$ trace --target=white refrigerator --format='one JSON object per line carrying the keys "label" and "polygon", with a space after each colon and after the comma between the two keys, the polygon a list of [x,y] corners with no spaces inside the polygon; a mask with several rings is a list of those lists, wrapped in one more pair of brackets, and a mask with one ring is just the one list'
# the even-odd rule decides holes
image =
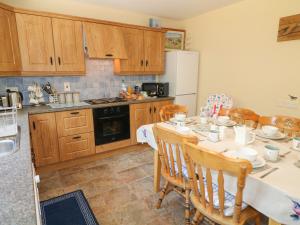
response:
{"label": "white refrigerator", "polygon": [[187,106],[189,111],[188,116],[195,116],[197,109],[197,100],[199,65],[199,53],[194,51],[171,51],[166,53],[166,65],[165,74],[159,78],[160,82],[169,82],[169,95],[175,97],[175,104],[178,104]]}

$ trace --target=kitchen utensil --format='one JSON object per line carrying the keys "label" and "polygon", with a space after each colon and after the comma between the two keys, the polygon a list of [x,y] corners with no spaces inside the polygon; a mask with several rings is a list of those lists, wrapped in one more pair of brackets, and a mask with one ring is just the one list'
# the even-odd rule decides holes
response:
{"label": "kitchen utensil", "polygon": [[292,148],[295,150],[300,150],[300,137],[295,137],[294,139],[293,137],[293,141]]}
{"label": "kitchen utensil", "polygon": [[9,89],[7,89],[7,93],[8,105],[10,107],[16,107],[17,109],[21,109],[22,107],[23,96],[21,92],[17,91],[12,91]]}
{"label": "kitchen utensil", "polygon": [[80,103],[80,92],[73,92],[73,103],[76,104]]}
{"label": "kitchen utensil", "polygon": [[280,168],[274,167],[276,168],[273,168],[269,171],[261,176],[260,177],[261,179],[266,177],[267,176],[272,173],[279,169]]}
{"label": "kitchen utensil", "polygon": [[73,104],[73,93],[72,92],[68,92],[66,93],[65,94],[65,103],[68,104]]}
{"label": "kitchen utensil", "polygon": [[256,135],[263,138],[268,139],[274,140],[278,140],[286,138],[287,135],[283,133],[279,132],[278,132],[273,136],[269,136],[264,133],[261,129],[259,129],[255,131]]}

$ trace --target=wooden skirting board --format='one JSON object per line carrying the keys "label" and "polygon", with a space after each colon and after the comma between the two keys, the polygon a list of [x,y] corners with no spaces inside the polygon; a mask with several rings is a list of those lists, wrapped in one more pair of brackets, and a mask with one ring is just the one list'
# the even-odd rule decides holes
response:
{"label": "wooden skirting board", "polygon": [[279,42],[283,41],[298,40],[300,39],[300,14],[295,15],[286,17],[282,17],[280,20],[278,34],[278,39],[277,39]]}

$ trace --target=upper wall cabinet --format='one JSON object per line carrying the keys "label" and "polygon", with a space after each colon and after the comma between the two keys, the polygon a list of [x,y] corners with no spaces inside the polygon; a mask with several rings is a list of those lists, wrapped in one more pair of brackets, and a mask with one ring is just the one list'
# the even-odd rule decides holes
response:
{"label": "upper wall cabinet", "polygon": [[81,22],[64,19],[57,19],[48,17],[16,13],[16,15],[20,49],[22,62],[22,70],[24,74],[29,74],[38,72],[38,74],[45,73],[53,73],[53,74],[65,72],[81,73],[85,71],[85,66],[83,48],[83,43],[82,26]]}
{"label": "upper wall cabinet", "polygon": [[82,23],[79,21],[75,21],[63,19],[57,19],[52,19],[53,29],[54,45],[56,57],[56,65],[57,71],[85,71],[85,67],[83,47],[83,38]]}
{"label": "upper wall cabinet", "polygon": [[11,75],[13,74],[17,74],[21,71],[21,67],[18,42],[17,35],[17,31],[16,24],[15,15],[13,12],[0,8],[0,64],[0,74],[5,74],[6,72]]}
{"label": "upper wall cabinet", "polygon": [[51,18],[46,17],[21,14],[16,14],[20,48],[22,63],[22,70],[31,72],[32,71],[56,71],[54,49],[53,44],[52,27]]}
{"label": "upper wall cabinet", "polygon": [[127,59],[127,55],[124,44],[124,39],[123,34],[120,27],[116,26],[96,23],[88,22],[84,22],[84,30],[85,30],[88,53],[90,58],[112,58]]}
{"label": "upper wall cabinet", "polygon": [[123,28],[123,33],[125,40],[125,44],[128,55],[128,59],[124,60],[115,60],[114,64],[114,68],[115,74],[129,75],[132,74],[162,74],[164,71],[164,32],[160,31],[147,30],[130,28]]}

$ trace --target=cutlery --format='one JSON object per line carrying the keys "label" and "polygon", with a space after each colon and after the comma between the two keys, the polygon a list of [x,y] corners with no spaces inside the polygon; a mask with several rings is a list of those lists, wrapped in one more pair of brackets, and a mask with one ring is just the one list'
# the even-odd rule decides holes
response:
{"label": "cutlery", "polygon": [[164,123],[175,126],[177,125],[175,122],[167,121],[162,122]]}
{"label": "cutlery", "polygon": [[285,153],[280,155],[281,158],[282,156],[282,158],[291,153],[291,151],[289,151]]}
{"label": "cutlery", "polygon": [[266,173],[260,176],[261,179],[265,177],[279,169],[280,168],[276,167],[272,169]]}

